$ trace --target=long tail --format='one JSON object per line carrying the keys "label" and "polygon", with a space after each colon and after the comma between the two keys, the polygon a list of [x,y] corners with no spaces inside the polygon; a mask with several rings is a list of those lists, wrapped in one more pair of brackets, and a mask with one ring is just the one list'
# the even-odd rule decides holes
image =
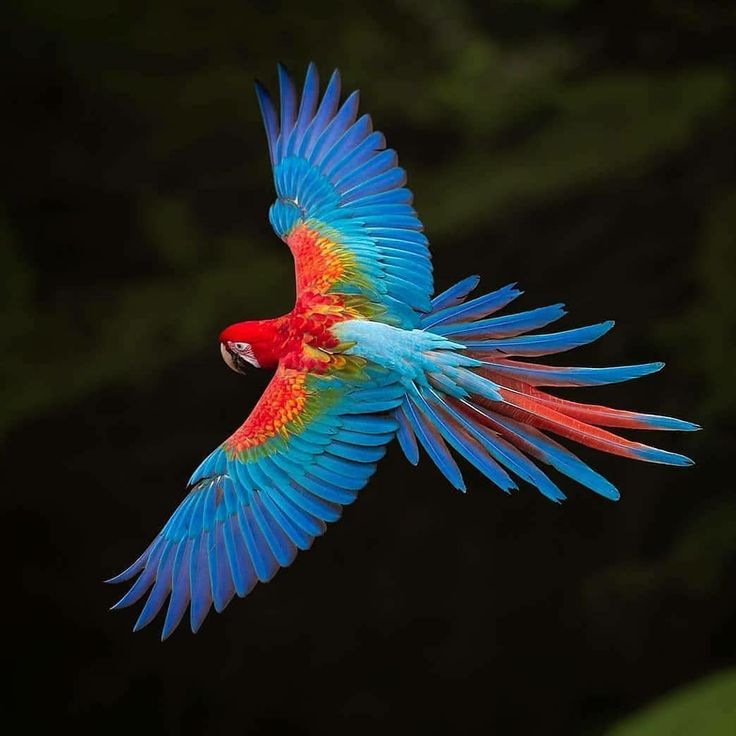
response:
{"label": "long tail", "polygon": [[546,464],[606,498],[617,500],[620,494],[612,484],[551,437],[555,435],[602,451],[638,460],[678,466],[693,465],[687,457],[624,438],[604,428],[690,431],[700,429],[696,424],[669,417],[639,413],[580,403],[551,395],[539,387],[595,386],[634,379],[661,370],[663,362],[606,368],[560,367],[519,360],[558,353],[595,341],[611,329],[613,321],[559,332],[530,332],[543,328],[566,314],[561,304],[508,315],[491,317],[521,294],[514,284],[471,300],[466,299],[479,282],[478,277],[469,277],[433,299],[431,312],[424,317],[421,327],[456,344],[463,356],[475,362],[460,368],[442,359],[441,351],[435,352],[437,369],[428,373],[425,384],[415,386],[395,413],[399,422],[398,440],[408,460],[416,465],[420,444],[454,487],[465,491],[464,479],[448,445],[504,491],[517,488],[513,475],[525,480],[553,501],[562,501],[566,496],[536,463]]}

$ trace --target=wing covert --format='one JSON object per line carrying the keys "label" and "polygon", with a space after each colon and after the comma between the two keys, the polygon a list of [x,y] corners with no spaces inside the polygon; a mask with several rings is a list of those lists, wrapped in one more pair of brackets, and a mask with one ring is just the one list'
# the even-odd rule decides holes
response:
{"label": "wing covert", "polygon": [[387,320],[407,326],[416,324],[416,312],[429,312],[433,284],[431,260],[427,241],[412,203],[412,193],[405,187],[406,173],[399,167],[396,152],[387,148],[383,134],[373,130],[369,114],[358,117],[358,92],[353,92],[340,104],[340,75],[334,71],[320,100],[317,69],[310,63],[300,98],[285,68],[279,66],[279,113],[264,88],[257,82],[256,89],[267,137],[277,195],[268,215],[275,232],[288,244],[295,257],[298,295],[306,291],[361,295],[382,308]]}

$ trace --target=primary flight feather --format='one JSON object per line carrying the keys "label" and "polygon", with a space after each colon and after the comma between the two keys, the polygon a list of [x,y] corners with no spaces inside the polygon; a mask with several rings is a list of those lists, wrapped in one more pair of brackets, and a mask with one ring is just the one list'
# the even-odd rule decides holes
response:
{"label": "primary flight feather", "polygon": [[162,639],[175,629],[189,608],[191,630],[197,632],[212,605],[219,613],[235,595],[243,597],[260,581],[265,582],[313,543],[367,483],[394,437],[411,463],[417,464],[421,446],[455,489],[466,490],[455,456],[463,457],[503,491],[515,489],[520,478],[556,502],[566,497],[542,466],[548,466],[608,499],[618,499],[618,489],[551,436],[557,436],[624,457],[678,466],[691,465],[689,458],[624,438],[609,429],[692,430],[698,426],[681,420],[575,402],[549,393],[546,388],[592,386],[631,380],[660,370],[662,363],[602,368],[552,366],[528,360],[569,350],[596,340],[612,327],[612,322],[555,332],[544,329],[566,313],[560,304],[512,314],[498,313],[522,293],[513,285],[470,299],[479,279],[474,275],[435,296],[430,251],[397,158],[366,114],[358,118],[358,92],[341,101],[340,76],[336,70],[320,96],[317,70],[310,64],[300,96],[287,72],[280,65],[278,110],[259,83],[256,91],[265,127],[277,196],[269,212],[270,223],[294,255],[297,293],[294,309],[280,318],[236,323],[220,333],[220,348],[227,366],[242,374],[249,365],[273,371],[271,382],[244,423],[203,461],[191,477],[184,500],[137,562],[109,582],[136,581],[114,608],[126,607],[148,595],[134,629],[147,625],[166,606]]}

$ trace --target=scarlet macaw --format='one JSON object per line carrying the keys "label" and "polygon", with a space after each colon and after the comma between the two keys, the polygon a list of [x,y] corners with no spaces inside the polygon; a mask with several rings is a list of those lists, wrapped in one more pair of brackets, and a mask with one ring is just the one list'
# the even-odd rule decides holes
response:
{"label": "scarlet macaw", "polygon": [[270,383],[245,422],[204,460],[191,477],[184,500],[136,563],[109,582],[136,581],[114,608],[127,607],[149,593],[134,630],[147,625],[169,600],[161,638],[168,637],[190,606],[191,630],[196,633],[213,603],[219,613],[235,595],[245,597],[258,581],[268,582],[281,566],[287,566],[356,498],[394,437],[411,463],[418,463],[420,445],[455,488],[465,491],[464,479],[448,445],[505,492],[516,488],[515,475],[558,503],[566,497],[538,464],[548,465],[606,498],[619,499],[618,489],[550,436],[554,435],[624,457],[679,466],[692,465],[689,458],[626,439],[602,427],[693,431],[698,426],[685,421],[574,402],[545,392],[546,387],[594,386],[630,380],[661,370],[662,363],[600,368],[551,366],[527,360],[568,350],[597,340],[614,325],[610,322],[558,332],[536,332],[564,315],[563,304],[494,316],[521,293],[514,285],[468,300],[479,279],[473,275],[435,297],[430,252],[398,159],[366,114],[358,118],[358,92],[354,92],[340,105],[340,74],[335,70],[320,100],[316,67],[309,65],[300,99],[288,73],[279,65],[280,113],[261,84],[255,86],[265,127],[277,195],[269,213],[270,223],[294,255],[297,293],[293,311],[275,319],[242,322],[229,326],[219,335],[222,356],[229,367],[243,374],[249,365],[275,372]]}

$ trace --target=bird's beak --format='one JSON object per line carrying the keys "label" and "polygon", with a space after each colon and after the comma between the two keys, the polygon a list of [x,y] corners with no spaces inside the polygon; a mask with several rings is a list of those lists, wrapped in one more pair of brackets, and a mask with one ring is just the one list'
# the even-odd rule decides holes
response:
{"label": "bird's beak", "polygon": [[232,354],[228,351],[224,343],[220,343],[221,353],[224,361],[229,368],[235,372],[240,373],[234,362]]}

